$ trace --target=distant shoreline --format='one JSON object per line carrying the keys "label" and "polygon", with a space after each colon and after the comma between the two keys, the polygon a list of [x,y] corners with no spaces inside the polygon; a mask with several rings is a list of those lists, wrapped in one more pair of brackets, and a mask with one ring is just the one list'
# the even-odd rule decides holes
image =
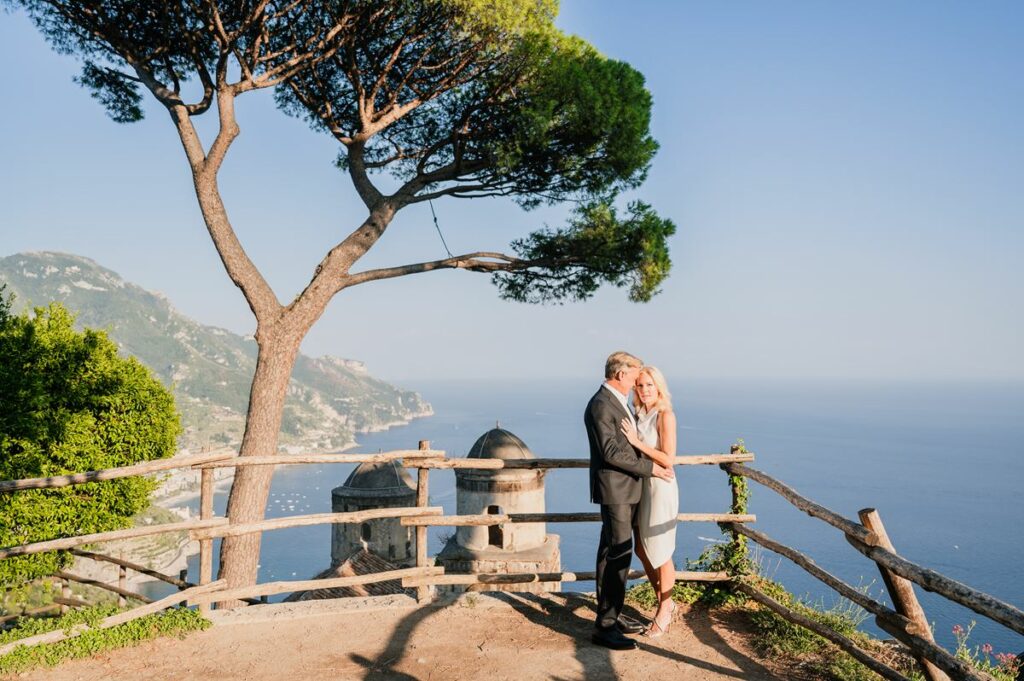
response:
{"label": "distant shoreline", "polygon": [[[198,498],[201,492],[198,482],[193,486],[170,494],[166,496],[157,496],[153,498],[152,504],[165,509]],[[378,433],[387,431],[392,428],[408,426],[417,419],[433,416],[435,411],[428,404],[426,410],[412,414],[406,418],[388,422],[366,430],[357,431],[355,435]],[[234,479],[234,469],[223,469],[230,471],[222,477],[215,479],[214,486],[214,493],[222,492],[225,488],[229,488]],[[337,454],[348,452],[359,447],[360,443],[356,440],[352,440],[341,447],[322,453]],[[283,447],[286,455],[298,455],[310,449],[309,447],[300,447],[296,445],[287,445]],[[296,464],[280,464],[285,466],[304,465],[296,462]],[[230,448],[237,452],[237,446],[225,447]],[[295,452],[293,448],[301,450]]]}

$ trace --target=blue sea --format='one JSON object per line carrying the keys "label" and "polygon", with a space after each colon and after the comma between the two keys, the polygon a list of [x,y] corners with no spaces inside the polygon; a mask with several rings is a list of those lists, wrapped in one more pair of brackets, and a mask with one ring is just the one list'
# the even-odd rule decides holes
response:
{"label": "blue sea", "polygon": [[[740,437],[757,458],[753,464],[815,501],[856,521],[859,508],[875,507],[879,512],[899,554],[1019,607],[1024,607],[1024,504],[1019,503],[1024,468],[1024,383],[911,383],[682,381],[669,379],[679,423],[679,454],[721,453]],[[358,453],[415,448],[421,439],[453,456],[464,456],[478,437],[497,423],[522,438],[538,457],[586,458],[588,454],[581,412],[600,381],[479,381],[409,383],[434,407],[435,415],[386,432],[360,435]],[[757,514],[756,529],[811,556],[821,567],[887,601],[876,566],[848,545],[839,531],[802,513],[771,491],[751,481],[750,511]],[[329,526],[277,530],[264,534],[259,581],[305,579],[326,568],[331,560]],[[344,481],[352,466],[282,466],[275,474],[267,517],[330,511],[330,490]],[[953,645],[952,627],[977,621],[970,643],[991,643],[997,652],[1022,652],[1024,637],[929,592],[917,590],[940,644]],[[726,512],[731,501],[726,476],[717,466],[688,466],[677,470],[682,512]],[[555,512],[597,510],[589,502],[586,469],[552,470],[546,477],[546,509]],[[549,524],[548,531],[560,534],[563,570],[593,570],[598,533],[597,523]],[[795,592],[828,607],[837,601],[833,592],[787,561],[764,550],[759,557],[763,570]],[[715,524],[680,523],[675,561],[679,569],[722,535]],[[430,477],[430,502],[455,513],[454,474],[436,470]],[[436,553],[450,528],[431,528],[430,553]],[[223,513],[226,492],[217,495],[217,513]],[[198,575],[197,559],[191,559],[190,575]],[[591,582],[566,587],[593,590]],[[869,619],[863,627],[878,634]]]}

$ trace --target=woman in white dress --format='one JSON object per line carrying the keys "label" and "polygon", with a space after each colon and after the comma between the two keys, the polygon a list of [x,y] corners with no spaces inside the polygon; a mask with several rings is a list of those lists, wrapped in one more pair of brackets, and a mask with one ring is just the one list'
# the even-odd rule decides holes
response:
{"label": "woman in white dress", "polygon": [[[679,506],[676,480],[668,481],[652,477],[645,479],[639,509],[636,549],[652,586],[659,599],[658,608],[648,632],[648,636],[657,637],[667,632],[675,608],[671,596],[675,581],[675,570],[672,560],[676,542],[675,531]],[[622,419],[622,429],[632,445],[653,461],[672,471],[676,447],[676,419],[672,409],[670,393],[662,373],[653,366],[644,366],[633,389],[637,420],[635,427],[630,419]]]}

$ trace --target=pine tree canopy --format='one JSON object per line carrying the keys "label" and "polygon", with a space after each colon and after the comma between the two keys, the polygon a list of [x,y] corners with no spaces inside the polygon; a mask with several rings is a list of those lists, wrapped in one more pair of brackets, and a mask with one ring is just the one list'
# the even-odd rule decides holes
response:
{"label": "pine tree canopy", "polygon": [[[614,207],[618,195],[643,183],[658,147],[649,131],[652,101],[641,74],[626,63],[606,57],[581,38],[564,34],[555,25],[558,0],[177,0],[0,0],[24,8],[56,49],[82,60],[81,82],[118,122],[138,121],[144,116],[143,93],[147,90],[178,119],[216,110],[223,119],[234,98],[252,90],[273,87],[280,109],[334,138],[340,146],[338,166],[348,174],[370,211],[385,206],[389,216],[408,204],[445,197],[509,196],[527,210],[543,203],[573,202],[577,207],[567,227],[539,230],[512,244],[517,256],[480,253],[407,270],[396,269],[378,276],[396,276],[441,266],[491,272],[502,295],[519,301],[544,302],[588,299],[603,282],[628,287],[631,300],[648,301],[670,270],[667,241],[676,227],[647,205],[636,201],[623,212]],[[383,195],[372,178],[386,172],[400,184],[394,194]],[[211,159],[224,151],[215,141],[209,152]]]}

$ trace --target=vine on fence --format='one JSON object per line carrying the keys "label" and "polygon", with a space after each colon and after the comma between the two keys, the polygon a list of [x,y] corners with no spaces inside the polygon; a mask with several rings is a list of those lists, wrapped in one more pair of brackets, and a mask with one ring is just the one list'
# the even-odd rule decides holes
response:
{"label": "vine on fence", "polygon": [[[723,571],[734,577],[755,573],[755,566],[750,558],[746,537],[722,527],[722,532],[728,536],[728,541],[714,544],[706,549],[694,560],[687,559],[687,570],[714,572]],[[746,598],[742,593],[733,592],[726,584],[697,582],[678,582],[673,589],[673,600],[692,604],[699,601],[712,606],[745,602]],[[746,477],[730,474],[728,478],[732,493],[731,514],[748,514],[747,506],[750,494]],[[626,597],[644,607],[654,607],[657,603],[657,598],[649,583],[645,582],[630,589]],[[749,452],[740,438],[731,449],[732,454]]]}
{"label": "vine on fence", "polygon": [[[726,542],[715,544],[704,550],[695,561],[687,561],[688,569],[708,571],[725,571],[733,578],[754,573],[756,568],[750,558],[746,537],[723,527],[722,532],[729,538]],[[711,605],[719,605],[746,601],[742,594],[734,592],[726,585],[712,584],[697,584],[677,585],[677,589],[681,588],[685,595],[685,599],[691,602],[699,600]],[[749,489],[745,476],[729,474],[728,480],[732,494],[730,513],[735,514],[748,514]],[[739,439],[731,449],[731,453],[748,453],[743,441]]]}
{"label": "vine on fence", "polygon": [[[726,570],[733,578],[754,573],[754,567],[750,558],[746,537],[736,532],[723,529],[723,533],[728,534],[730,538],[728,542],[721,546],[721,569]],[[744,476],[729,473],[728,479],[732,494],[731,514],[747,514],[750,493],[747,481]],[[743,440],[739,438],[731,449],[731,453],[748,453]]]}

